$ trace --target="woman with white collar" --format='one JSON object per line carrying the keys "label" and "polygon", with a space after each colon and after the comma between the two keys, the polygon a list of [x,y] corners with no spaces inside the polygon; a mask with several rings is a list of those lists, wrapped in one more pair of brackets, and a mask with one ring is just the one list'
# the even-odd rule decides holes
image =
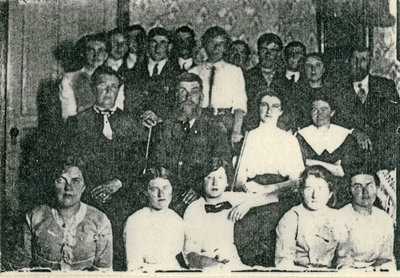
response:
{"label": "woman with white collar", "polygon": [[[358,160],[363,157],[359,153],[359,149],[355,141],[351,135],[351,130],[345,128],[331,123],[331,119],[335,114],[334,100],[325,95],[321,95],[314,98],[312,102],[311,113],[313,124],[299,130],[296,136],[300,145],[305,165],[310,166],[319,165],[324,167],[336,177],[341,178],[351,171],[359,164]],[[337,188],[338,206],[345,204],[345,201],[350,201],[346,190]]]}

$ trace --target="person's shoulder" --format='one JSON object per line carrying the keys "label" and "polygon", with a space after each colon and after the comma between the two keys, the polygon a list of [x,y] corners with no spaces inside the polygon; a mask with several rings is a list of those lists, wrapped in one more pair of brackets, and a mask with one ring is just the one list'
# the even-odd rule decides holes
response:
{"label": "person's shoulder", "polygon": [[174,222],[172,224],[178,223],[179,225],[183,224],[183,220],[174,210],[170,209],[168,209],[168,214],[169,218]]}
{"label": "person's shoulder", "polygon": [[205,214],[205,210],[203,209],[202,211],[202,206],[204,206],[204,199],[205,198],[201,197],[200,198],[196,200],[189,205],[188,206],[185,211],[183,219],[186,221],[189,219],[191,219],[195,216],[194,215],[202,214],[203,210]]}
{"label": "person's shoulder", "polygon": [[281,225],[283,223],[297,223],[298,221],[299,216],[303,214],[305,209],[303,205],[301,204],[294,206],[287,211],[281,218],[280,221]]}
{"label": "person's shoulder", "polygon": [[103,212],[96,208],[90,205],[88,205],[84,203],[81,204],[86,205],[86,217],[96,223],[97,223],[98,226],[109,225],[110,225],[110,222],[108,218]]}
{"label": "person's shoulder", "polygon": [[372,209],[372,213],[376,219],[378,219],[386,226],[390,225],[391,226],[393,225],[393,221],[391,217],[383,210],[377,207],[373,206]]}

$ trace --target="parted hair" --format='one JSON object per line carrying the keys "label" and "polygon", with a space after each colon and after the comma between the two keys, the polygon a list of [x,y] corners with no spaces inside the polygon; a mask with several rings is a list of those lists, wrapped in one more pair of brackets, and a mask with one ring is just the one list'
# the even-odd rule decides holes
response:
{"label": "parted hair", "polygon": [[99,82],[100,75],[104,75],[102,74],[109,75],[113,75],[118,78],[120,87],[122,84],[122,79],[118,72],[117,72],[110,67],[103,65],[97,68],[92,75],[91,79],[92,83],[93,84],[97,84],[98,80]]}
{"label": "parted hair", "polygon": [[283,46],[283,44],[281,38],[277,35],[273,33],[265,33],[260,36],[257,41],[257,46],[258,50],[260,49],[261,45],[265,43],[269,44],[271,43],[275,43],[279,46],[279,50],[282,50]]}

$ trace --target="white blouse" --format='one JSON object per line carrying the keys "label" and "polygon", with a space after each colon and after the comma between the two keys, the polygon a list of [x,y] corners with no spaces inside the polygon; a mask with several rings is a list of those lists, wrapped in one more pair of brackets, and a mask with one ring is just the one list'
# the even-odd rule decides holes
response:
{"label": "white blouse", "polygon": [[151,210],[148,206],[136,212],[129,217],[126,222],[124,231],[124,235],[126,251],[126,255],[128,271],[136,271],[175,270],[179,270],[181,268],[175,256],[182,252],[184,243],[184,226],[183,221],[174,211],[170,209],[158,211]]}

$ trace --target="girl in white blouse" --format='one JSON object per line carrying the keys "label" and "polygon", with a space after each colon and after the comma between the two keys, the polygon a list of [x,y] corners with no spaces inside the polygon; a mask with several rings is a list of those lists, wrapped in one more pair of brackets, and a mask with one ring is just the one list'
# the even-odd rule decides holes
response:
{"label": "girl in white blouse", "polygon": [[147,180],[147,188],[148,206],[144,207],[133,214],[128,218],[125,225],[124,234],[127,264],[128,271],[145,271],[168,270],[181,270],[177,257],[182,251],[184,243],[184,229],[183,220],[172,210],[168,208],[172,197],[172,187],[169,178],[169,171],[163,168],[158,169],[150,168],[146,172]]}

